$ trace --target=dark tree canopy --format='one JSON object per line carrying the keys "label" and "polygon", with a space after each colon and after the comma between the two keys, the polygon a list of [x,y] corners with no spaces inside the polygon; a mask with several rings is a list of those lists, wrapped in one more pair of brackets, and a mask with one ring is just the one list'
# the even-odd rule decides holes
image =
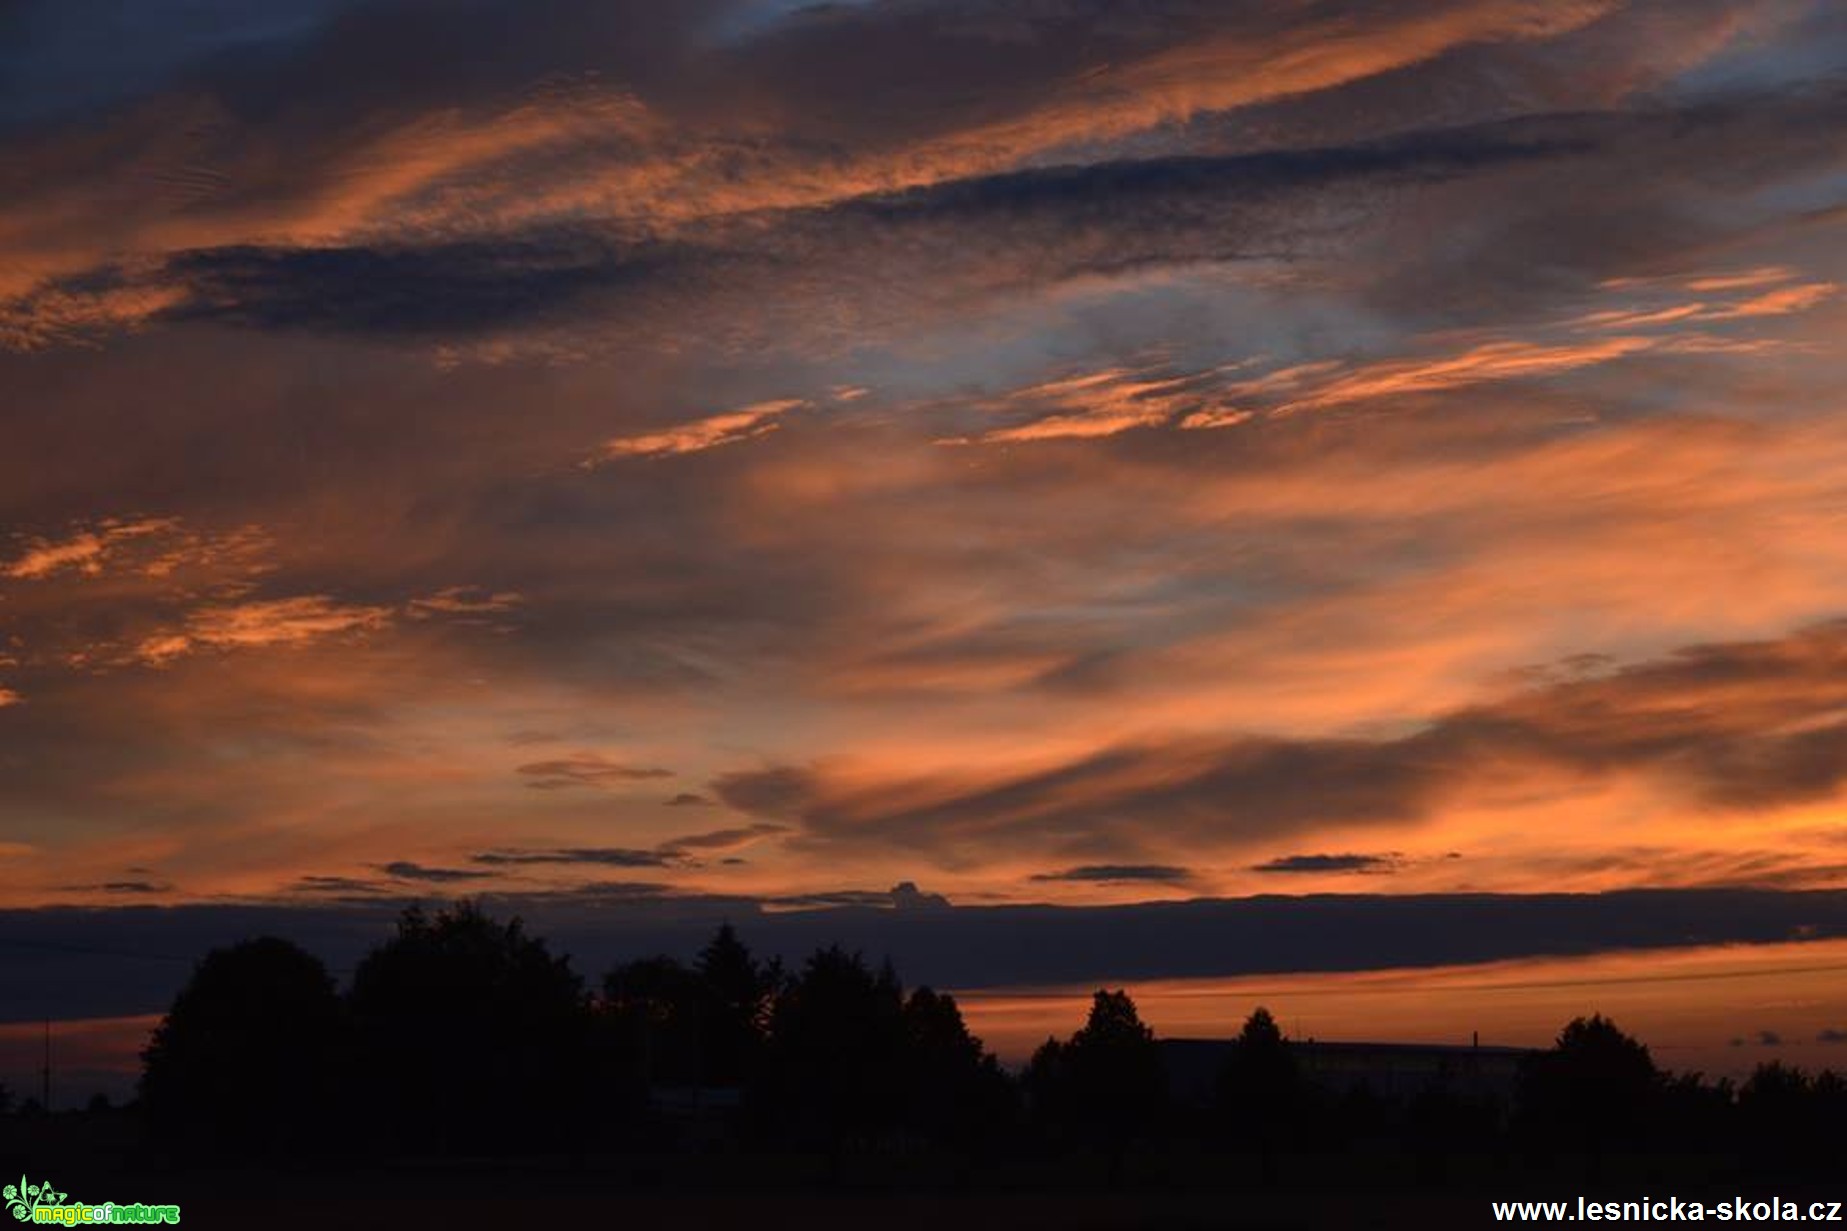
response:
{"label": "dark tree canopy", "polygon": [[1065,1041],[1048,1040],[1034,1056],[1026,1079],[1037,1116],[1051,1127],[1069,1129],[1116,1145],[1146,1131],[1159,1121],[1166,1098],[1166,1074],[1152,1030],[1142,1022],[1132,1000],[1125,991],[1096,991],[1086,1024]]}
{"label": "dark tree canopy", "polygon": [[[1513,1057],[1448,1057],[1421,1086],[1333,1087],[1328,1070],[1308,1069],[1269,1011],[1258,1007],[1224,1049],[1188,1044],[1173,1049],[1179,1063],[1224,1054],[1212,1100],[1199,1099],[1202,1073],[1181,1066],[1171,1101],[1163,1048],[1125,991],[1097,990],[1084,1023],[1067,1038],[1046,1040],[1017,1084],[971,1032],[954,997],[927,987],[905,988],[889,962],[877,968],[837,945],[816,951],[793,976],[757,958],[727,925],[689,963],[667,955],[630,961],[609,971],[593,1001],[568,963],[523,929],[464,903],[431,915],[412,909],[361,964],[344,999],[319,961],[286,941],[262,938],[211,952],[199,965],[143,1053],[142,1104],[159,1142],[202,1160],[253,1154],[276,1158],[367,1146],[387,1156],[490,1157],[577,1149],[656,1160],[671,1152],[768,1146],[770,1158],[826,1155],[837,1179],[890,1167],[951,1166],[964,1176],[982,1159],[1036,1167],[1055,1151],[1101,1178],[1206,1147],[1265,1186],[1382,1142],[1421,1177],[1453,1175],[1513,1146],[1548,1173],[1583,1166],[1596,1183],[1615,1165],[1677,1153],[1704,1164],[1717,1151],[1765,1176],[1836,1176],[1847,1159],[1837,1127],[1847,1115],[1847,1081],[1774,1062],[1762,1065],[1740,1086],[1660,1073],[1646,1047],[1600,1015],[1571,1020],[1550,1049],[1526,1056],[1511,1106],[1503,1090]],[[96,1100],[92,1120],[107,1127],[133,1122]],[[14,1120],[49,1115],[29,1099]]]}
{"label": "dark tree canopy", "polygon": [[837,1141],[875,1136],[893,1128],[900,1120],[905,1087],[906,1030],[901,987],[889,964],[875,974],[860,956],[834,946],[816,952],[776,1000],[769,1022],[772,1098],[782,1111],[786,1128],[800,1135]]}
{"label": "dark tree canopy", "polygon": [[713,1085],[743,1085],[754,1076],[760,1064],[774,996],[781,981],[780,966],[758,962],[729,923],[725,923],[698,956],[696,966],[706,1004],[701,1019],[700,1042],[705,1079]]}
{"label": "dark tree canopy", "polygon": [[907,1122],[914,1131],[937,1140],[967,1145],[1006,1126],[1015,1114],[1012,1085],[995,1059],[969,1031],[953,996],[920,986],[905,1000],[903,1014],[907,1052],[905,1063],[908,1090],[906,1100]]}
{"label": "dark tree canopy", "polygon": [[702,1067],[702,1024],[707,995],[699,976],[668,956],[632,960],[613,969],[604,978],[602,1009],[627,1074],[639,1092],[656,1085],[697,1085],[709,1081]]}
{"label": "dark tree canopy", "polygon": [[1841,1125],[1847,1116],[1847,1085],[1838,1074],[1826,1070],[1814,1076],[1777,1060],[1758,1065],[1737,1091],[1737,1109],[1741,1130],[1757,1157],[1774,1168],[1785,1169],[1792,1165],[1825,1162],[1837,1167],[1842,1160]]}
{"label": "dark tree canopy", "polygon": [[1551,1050],[1533,1056],[1522,1075],[1520,1101],[1522,1113],[1536,1130],[1564,1139],[1568,1134],[1594,1149],[1614,1140],[1636,1137],[1648,1127],[1665,1087],[1664,1077],[1654,1064],[1647,1047],[1619,1029],[1613,1021],[1600,1015],[1575,1018],[1564,1027]]}
{"label": "dark tree canopy", "polygon": [[750,1081],[761,1061],[771,1003],[781,975],[777,968],[758,963],[728,924],[721,927],[690,969],[671,957],[644,958],[618,965],[604,977],[602,1008],[617,1045],[642,1086],[665,1085],[739,1087]]}
{"label": "dark tree canopy", "polygon": [[1221,1110],[1234,1136],[1266,1143],[1294,1129],[1303,1094],[1297,1062],[1272,1014],[1261,1006],[1247,1018],[1228,1055],[1217,1086]]}
{"label": "dark tree canopy", "polygon": [[143,1052],[142,1100],[151,1121],[161,1133],[235,1152],[309,1149],[325,1137],[336,1109],[334,1095],[347,1041],[342,1010],[331,978],[319,960],[288,941],[263,937],[211,952],[201,961]]}
{"label": "dark tree canopy", "polygon": [[484,1150],[514,1152],[571,1131],[589,1110],[586,1076],[591,1071],[588,1006],[579,979],[565,958],[551,956],[543,941],[528,936],[518,920],[502,925],[466,903],[429,917],[416,908],[404,913],[395,936],[368,955],[356,971],[350,1001],[360,1049],[366,1099],[378,1117],[376,1125],[390,1141],[461,1150],[475,1142]]}

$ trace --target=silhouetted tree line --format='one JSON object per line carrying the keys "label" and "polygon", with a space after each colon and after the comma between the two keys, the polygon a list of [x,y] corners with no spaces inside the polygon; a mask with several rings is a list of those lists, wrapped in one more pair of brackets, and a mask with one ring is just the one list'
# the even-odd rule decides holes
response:
{"label": "silhouetted tree line", "polygon": [[1098,990],[1085,1023],[1066,1039],[1048,1039],[1016,1078],[969,1031],[952,996],[924,987],[905,989],[895,969],[829,946],[793,970],[757,958],[727,924],[688,965],[664,956],[617,965],[594,990],[541,940],[466,903],[430,915],[415,909],[362,961],[343,995],[321,962],[289,942],[268,937],[213,951],[202,960],[145,1049],[140,1105],[157,1143],[210,1156],[372,1154],[464,1157],[603,1148],[671,1148],[947,1151],[966,1157],[1010,1153],[1097,1158],[1113,1174],[1135,1149],[1184,1142],[1233,1150],[1269,1179],[1277,1160],[1386,1143],[1433,1161],[1490,1151],[1523,1158],[1574,1157],[1593,1168],[1623,1151],[1726,1151],[1766,1168],[1806,1172],[1839,1165],[1847,1081],[1769,1063],[1739,1086],[1661,1072],[1645,1047],[1603,1017],[1578,1018],[1523,1065],[1514,1099],[1495,1101],[1438,1084],[1399,1099],[1315,1082],[1267,1010],[1256,1010],[1230,1045],[1208,1098],[1188,1104],[1173,1097],[1161,1047],[1125,992]]}

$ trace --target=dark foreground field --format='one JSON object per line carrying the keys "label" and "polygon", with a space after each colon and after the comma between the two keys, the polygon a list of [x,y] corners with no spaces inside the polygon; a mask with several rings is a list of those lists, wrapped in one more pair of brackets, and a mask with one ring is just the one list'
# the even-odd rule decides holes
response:
{"label": "dark foreground field", "polygon": [[0,1150],[10,1170],[67,1190],[72,1201],[179,1205],[184,1227],[533,1227],[555,1221],[687,1231],[698,1228],[846,1228],[900,1231],[973,1231],[984,1228],[1439,1228],[1495,1225],[1494,1201],[1661,1198],[1822,1200],[1837,1200],[1847,1189],[1729,1157],[1634,1153],[1609,1158],[1563,1152],[1542,1164],[1490,1150],[1437,1155],[1401,1150],[1383,1142],[1352,1152],[1256,1158],[1180,1144],[1142,1143],[1120,1159],[1053,1156],[976,1159],[906,1151],[696,1155],[634,1151],[520,1159],[404,1159],[366,1164],[305,1160],[265,1165],[176,1164],[151,1150],[125,1112],[0,1120]]}

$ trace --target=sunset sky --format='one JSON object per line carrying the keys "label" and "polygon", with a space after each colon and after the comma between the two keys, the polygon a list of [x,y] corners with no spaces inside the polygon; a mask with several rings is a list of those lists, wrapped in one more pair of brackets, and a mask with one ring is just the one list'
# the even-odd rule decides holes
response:
{"label": "sunset sky", "polygon": [[0,0],[0,928],[55,944],[63,921],[131,950],[150,906],[292,909],[302,919],[459,895],[656,920],[702,905],[765,912],[845,904],[928,911],[1277,895],[1847,889],[1847,244],[1847,8],[1827,0],[879,0],[811,6],[783,1]]}

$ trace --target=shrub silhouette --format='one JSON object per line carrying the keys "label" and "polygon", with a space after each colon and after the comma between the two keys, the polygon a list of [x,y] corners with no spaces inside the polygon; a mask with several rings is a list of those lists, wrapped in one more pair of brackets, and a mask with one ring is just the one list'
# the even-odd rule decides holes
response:
{"label": "shrub silhouette", "polygon": [[286,940],[264,937],[209,952],[196,968],[144,1050],[141,1097],[152,1126],[164,1139],[220,1152],[255,1153],[308,1149],[325,1140],[337,1106],[336,1088],[344,1066],[346,1039],[344,1016],[330,976],[319,960]]}

